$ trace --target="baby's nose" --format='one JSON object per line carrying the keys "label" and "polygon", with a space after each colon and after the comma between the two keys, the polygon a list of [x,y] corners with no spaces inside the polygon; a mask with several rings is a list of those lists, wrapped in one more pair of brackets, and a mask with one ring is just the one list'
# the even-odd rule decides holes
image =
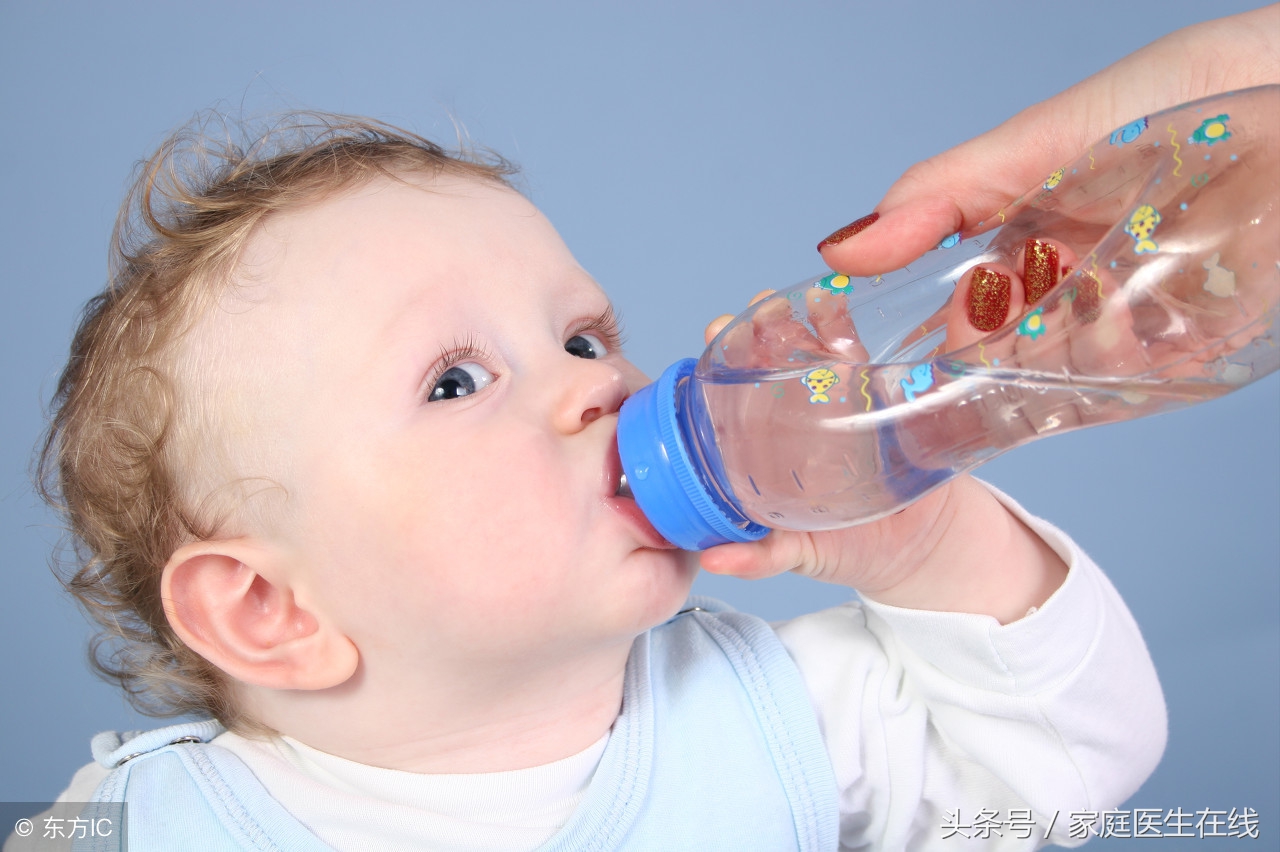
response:
{"label": "baby's nose", "polygon": [[600,361],[583,359],[583,363],[575,366],[564,386],[555,413],[556,426],[564,433],[576,432],[600,418],[617,412],[630,391],[621,372],[611,365]]}

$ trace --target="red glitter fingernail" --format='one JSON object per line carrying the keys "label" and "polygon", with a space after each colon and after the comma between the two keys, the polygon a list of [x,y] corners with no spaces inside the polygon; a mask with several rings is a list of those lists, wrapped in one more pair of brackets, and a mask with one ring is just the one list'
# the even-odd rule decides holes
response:
{"label": "red glitter fingernail", "polygon": [[1101,283],[1096,276],[1085,270],[1081,270],[1079,276],[1079,282],[1076,287],[1076,296],[1072,303],[1072,314],[1083,323],[1092,323],[1100,317],[1102,303],[1104,299]]}
{"label": "red glitter fingernail", "polygon": [[1011,277],[977,265],[972,272],[969,289],[966,300],[966,308],[969,321],[978,330],[989,332],[999,328],[1007,318],[1010,306],[1011,292]]}
{"label": "red glitter fingernail", "polygon": [[1040,301],[1057,283],[1059,256],[1058,250],[1053,244],[1031,238],[1026,240],[1024,251],[1024,272],[1023,279],[1027,303],[1033,305]]}
{"label": "red glitter fingernail", "polygon": [[[1075,288],[1073,287],[1068,289],[1057,298],[1053,299],[1044,306],[1043,311],[1044,314],[1049,314],[1057,310],[1060,304],[1064,302],[1069,303],[1075,299]],[[1073,267],[1069,265],[1065,265],[1061,267],[1059,280],[1065,280],[1073,272]]]}
{"label": "red glitter fingernail", "polygon": [[858,219],[834,232],[819,243],[817,247],[819,251],[824,247],[837,245],[845,240],[858,234],[877,221],[881,217],[877,211]]}

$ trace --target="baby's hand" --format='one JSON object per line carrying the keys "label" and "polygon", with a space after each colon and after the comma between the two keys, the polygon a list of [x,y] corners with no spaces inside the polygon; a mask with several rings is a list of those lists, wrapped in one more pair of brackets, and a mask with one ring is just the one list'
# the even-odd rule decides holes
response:
{"label": "baby's hand", "polygon": [[[945,484],[898,513],[873,523],[824,532],[773,531],[758,542],[723,544],[702,552],[701,567],[712,573],[756,579],[791,571],[823,581],[851,587],[873,600],[908,608],[989,614],[1006,624],[1042,604],[1065,579],[1066,569],[1059,556],[1009,512],[982,485],[966,475]],[[979,340],[986,332],[974,327],[958,299],[948,321],[947,349],[959,348]],[[715,319],[705,329],[708,344],[732,318],[727,315]],[[752,298],[751,305],[772,293],[766,290]],[[1011,285],[1021,289],[1022,277],[1011,276]],[[1019,291],[1017,301],[1027,298]]]}

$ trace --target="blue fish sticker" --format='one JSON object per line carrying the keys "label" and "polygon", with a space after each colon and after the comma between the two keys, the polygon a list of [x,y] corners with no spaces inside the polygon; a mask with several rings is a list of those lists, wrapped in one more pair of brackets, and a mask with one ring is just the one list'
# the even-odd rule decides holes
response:
{"label": "blue fish sticker", "polygon": [[929,389],[933,385],[934,380],[930,363],[925,363],[914,366],[910,372],[910,381],[903,379],[899,382],[904,391],[907,402],[914,402],[917,395]]}
{"label": "blue fish sticker", "polygon": [[1110,135],[1109,144],[1116,145],[1120,145],[1129,143],[1136,139],[1140,134],[1146,130],[1148,126],[1148,122],[1146,116],[1116,130]]}

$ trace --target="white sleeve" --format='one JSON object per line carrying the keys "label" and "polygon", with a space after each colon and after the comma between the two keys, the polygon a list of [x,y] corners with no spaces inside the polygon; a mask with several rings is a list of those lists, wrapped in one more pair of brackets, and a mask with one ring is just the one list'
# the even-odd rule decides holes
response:
{"label": "white sleeve", "polygon": [[1035,614],[1004,626],[990,616],[908,610],[867,601],[800,617],[776,628],[804,676],[830,752],[841,794],[841,845],[851,849],[1027,849],[1046,844],[1044,833],[1053,825],[1049,842],[1075,846],[1086,838],[1069,836],[1072,812],[1097,814],[1120,805],[1151,774],[1163,751],[1167,730],[1166,708],[1153,665],[1133,617],[1103,573],[1066,535],[997,492],[997,497],[1061,556],[1070,568],[1064,585]]}

